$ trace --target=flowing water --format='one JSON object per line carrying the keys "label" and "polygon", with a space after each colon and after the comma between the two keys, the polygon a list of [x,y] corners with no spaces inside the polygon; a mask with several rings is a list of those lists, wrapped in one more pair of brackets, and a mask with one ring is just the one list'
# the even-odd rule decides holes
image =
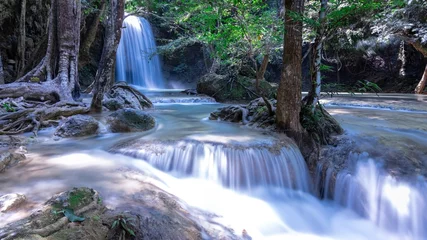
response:
{"label": "flowing water", "polygon": [[[121,134],[104,133],[87,139],[54,141],[50,139],[51,129],[41,132],[39,142],[29,147],[28,161],[0,175],[0,195],[8,193],[22,193],[26,195],[30,204],[18,212],[0,215],[0,226],[29,215],[31,211],[54,194],[78,186],[85,186],[97,189],[108,207],[113,208],[140,190],[142,182],[153,184],[178,197],[188,206],[212,213],[210,221],[203,221],[204,217],[195,217],[196,221],[205,226],[217,223],[232,229],[237,236],[245,229],[253,239],[421,239],[425,239],[426,220],[423,214],[425,195],[422,179],[409,183],[400,182],[386,173],[366,154],[356,158],[354,168],[338,173],[334,191],[335,201],[321,200],[315,197],[307,168],[301,154],[287,138],[248,128],[238,124],[206,120],[210,112],[223,105],[210,102],[199,102],[191,96],[179,95],[178,91],[161,91],[148,93],[151,98],[163,99],[172,98],[179,101],[164,101],[156,103],[154,109],[149,111],[157,120],[156,129],[143,133]],[[398,122],[396,112],[354,107],[334,107],[329,110],[342,122],[349,133],[362,138],[369,135],[371,129],[366,129],[357,125],[362,118],[362,126],[375,115],[384,117],[373,122],[376,133],[383,133],[386,140],[390,136],[406,138],[411,136],[401,134],[403,126],[397,124],[394,132],[386,129]],[[414,113],[405,122],[414,126],[419,123],[418,113]],[[393,146],[393,142],[383,141],[382,146]],[[423,134],[421,123],[419,133],[413,134]]]}
{"label": "flowing water", "polygon": [[159,56],[157,54],[157,50],[154,36],[150,25],[148,21],[142,17],[128,16],[124,19],[122,35],[118,48],[116,58],[116,81],[127,81],[128,83],[138,85],[142,87],[150,89],[163,88],[165,87],[161,69]]}

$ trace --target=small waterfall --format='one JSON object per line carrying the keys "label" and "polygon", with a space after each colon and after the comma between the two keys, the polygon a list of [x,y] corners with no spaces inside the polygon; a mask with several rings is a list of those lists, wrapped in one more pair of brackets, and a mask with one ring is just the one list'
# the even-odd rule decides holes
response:
{"label": "small waterfall", "polygon": [[159,57],[156,52],[157,51],[154,36],[149,22],[144,18],[133,16],[127,16],[124,21],[124,26],[116,57],[116,81],[125,81],[131,84],[150,89],[155,89],[164,88],[164,83],[160,65]]}
{"label": "small waterfall", "polygon": [[[424,179],[419,179],[413,184],[403,182],[388,174],[377,164],[365,154],[359,155],[359,157],[354,171],[343,170],[336,175],[335,186],[333,195],[334,201],[348,208],[353,210],[373,222],[380,227],[389,231],[396,233],[404,239],[426,239],[427,235],[427,216],[425,213],[427,209],[427,185]],[[351,154],[349,158],[354,159],[356,154]],[[329,183],[332,179],[325,179],[325,183]],[[325,186],[325,194],[327,194],[329,188]],[[332,176],[327,173],[327,178]]]}
{"label": "small waterfall", "polygon": [[290,189],[296,189],[306,191],[310,190],[308,171],[304,160],[297,147],[292,145],[278,149],[273,149],[273,146],[231,146],[215,143],[208,143],[196,141],[180,141],[176,142],[148,142],[144,143],[138,142],[122,147],[116,148],[113,152],[119,153],[142,159],[148,162],[153,166],[163,171],[172,173],[175,175],[183,177],[192,177],[210,180],[235,190],[248,190],[260,186],[266,186]]}

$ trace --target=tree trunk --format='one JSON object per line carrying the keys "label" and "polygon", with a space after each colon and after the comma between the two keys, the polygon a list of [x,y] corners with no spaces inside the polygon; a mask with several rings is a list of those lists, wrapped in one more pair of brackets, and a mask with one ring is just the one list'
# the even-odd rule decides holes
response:
{"label": "tree trunk", "polygon": [[99,112],[102,111],[102,102],[105,92],[107,92],[109,87],[111,87],[114,81],[114,77],[115,57],[118,45],[120,40],[122,28],[124,17],[124,0],[110,0],[110,14],[108,18],[108,23],[104,42],[103,51],[95,79],[95,84],[94,88],[92,101],[91,106],[91,111]]}
{"label": "tree trunk", "polygon": [[[51,7],[49,19],[48,45],[45,56],[37,66],[15,82],[17,84],[10,84],[3,86],[0,90],[0,96],[8,95],[10,97],[22,97],[21,93],[12,93],[15,88],[26,85],[29,92],[32,88],[38,86],[33,83],[17,83],[24,82],[37,82],[41,89],[46,88],[45,93],[49,96],[54,92],[57,97],[62,101],[71,101],[79,97],[78,68],[78,59],[80,39],[81,3],[79,0],[68,1],[63,0],[51,0]],[[25,95],[30,93],[22,93]]]}
{"label": "tree trunk", "polygon": [[302,77],[302,75],[302,22],[293,19],[288,12],[293,12],[297,14],[303,14],[304,4],[304,0],[284,0],[285,16],[285,31],[284,42],[283,67],[278,91],[277,100],[276,120],[278,128],[284,130],[287,135],[295,139],[298,145],[301,142],[303,129],[300,123]]}
{"label": "tree trunk", "polygon": [[263,60],[261,65],[257,70],[256,77],[256,81],[257,85],[256,88],[259,93],[259,85],[260,81],[264,79],[264,77],[269,61],[269,55],[270,54],[266,53],[263,58]]}
{"label": "tree trunk", "polygon": [[427,83],[427,64],[423,75],[420,81],[415,90],[415,93],[418,94],[422,94],[424,91],[425,87]]}
{"label": "tree trunk", "polygon": [[[104,15],[106,7],[106,2],[105,0],[101,0],[100,3],[99,9],[93,17],[93,19],[90,24],[88,29],[84,35],[84,39],[82,39],[81,50],[80,55],[80,59],[84,61],[86,63],[88,58],[89,60],[89,51],[96,37],[96,35],[100,21],[102,15],[103,16]],[[80,65],[86,65],[82,62],[80,62]]]}
{"label": "tree trunk", "polygon": [[20,19],[19,24],[20,22],[19,28],[20,36],[19,34],[18,53],[19,58],[17,72],[20,77],[25,66],[25,51],[26,33],[25,28],[26,14],[26,0],[22,0],[21,3],[21,8]]}
{"label": "tree trunk", "polygon": [[324,32],[324,22],[326,15],[328,0],[321,0],[321,4],[319,14],[319,27],[317,30],[316,38],[312,48],[317,50],[313,52],[311,67],[312,84],[311,89],[308,95],[307,105],[310,105],[312,113],[314,113],[316,106],[320,96],[321,88],[321,64],[323,44]]}
{"label": "tree trunk", "polygon": [[0,84],[4,84],[5,83],[4,80],[4,73],[2,60],[1,53],[0,55]]}

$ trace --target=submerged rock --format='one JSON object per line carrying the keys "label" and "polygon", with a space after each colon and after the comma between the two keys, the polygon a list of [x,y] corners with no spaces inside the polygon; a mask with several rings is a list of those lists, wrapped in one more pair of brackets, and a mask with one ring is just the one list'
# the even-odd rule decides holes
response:
{"label": "submerged rock", "polygon": [[128,108],[136,109],[141,110],[154,107],[153,106],[152,102],[144,95],[134,88],[128,85],[124,82],[120,82],[113,86],[109,93],[105,94],[103,102],[103,106],[112,111]]}
{"label": "submerged rock", "polygon": [[0,173],[4,171],[8,168],[17,164],[26,158],[24,154],[20,152],[2,152],[4,153],[0,153]]}
{"label": "submerged rock", "polygon": [[133,132],[146,131],[151,129],[155,127],[155,119],[151,115],[140,110],[131,109],[127,108],[128,109],[121,109],[113,113],[107,118],[107,122],[112,132]]}
{"label": "submerged rock", "polygon": [[15,194],[8,194],[1,196],[0,197],[0,212],[7,212],[15,209],[20,206],[20,205],[26,201],[26,199],[25,195],[18,194],[14,193]]}
{"label": "submerged rock", "polygon": [[60,124],[56,130],[55,135],[61,137],[78,137],[87,136],[91,135],[96,134],[99,128],[99,124],[93,117],[86,115],[75,115],[68,118]]}

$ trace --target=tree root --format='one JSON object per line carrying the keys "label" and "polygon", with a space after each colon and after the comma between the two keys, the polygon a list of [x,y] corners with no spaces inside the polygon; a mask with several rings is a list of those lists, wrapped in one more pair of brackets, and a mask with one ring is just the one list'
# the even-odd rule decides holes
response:
{"label": "tree root", "polygon": [[35,103],[28,103],[22,99],[16,100],[6,99],[1,102],[4,103],[8,102],[17,107],[17,110],[13,109],[8,109],[13,111],[9,112],[0,113],[0,135],[4,134],[7,135],[14,135],[32,131],[36,135],[40,128],[54,125],[58,123],[58,119],[78,114],[89,113],[89,108],[86,107],[79,103],[58,102],[58,103],[51,105],[42,102],[38,105]]}
{"label": "tree root", "polygon": [[[60,230],[69,222],[68,218],[64,216],[55,222],[49,225],[39,229],[26,229],[27,226],[30,226],[30,223],[25,224],[22,228],[14,229],[6,233],[0,234],[0,238],[5,240],[9,240],[14,239],[21,236],[26,236],[35,234],[43,237],[47,237]],[[92,202],[82,208],[75,211],[75,215],[79,215],[97,208],[98,204],[99,195],[96,191],[92,198]]]}

